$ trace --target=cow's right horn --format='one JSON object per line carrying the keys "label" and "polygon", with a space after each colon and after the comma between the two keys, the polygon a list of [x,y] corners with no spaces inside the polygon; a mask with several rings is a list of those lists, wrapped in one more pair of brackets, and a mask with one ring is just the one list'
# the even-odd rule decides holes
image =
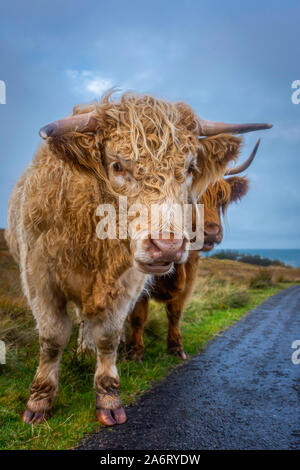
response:
{"label": "cow's right horn", "polygon": [[43,139],[48,139],[46,138],[60,136],[69,132],[94,132],[96,129],[97,120],[95,118],[95,113],[93,110],[92,112],[79,114],[70,116],[53,122],[47,125],[40,129],[39,134]]}

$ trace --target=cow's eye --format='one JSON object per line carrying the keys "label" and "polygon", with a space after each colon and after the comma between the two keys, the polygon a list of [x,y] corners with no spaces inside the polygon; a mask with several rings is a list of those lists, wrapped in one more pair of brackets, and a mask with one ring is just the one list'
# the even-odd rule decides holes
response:
{"label": "cow's eye", "polygon": [[189,174],[193,174],[195,170],[195,166],[193,164],[189,165],[189,166],[187,170],[188,175]]}
{"label": "cow's eye", "polygon": [[121,174],[125,174],[125,170],[126,171],[123,167],[120,162],[114,162],[112,166],[113,166],[113,169],[115,173]]}

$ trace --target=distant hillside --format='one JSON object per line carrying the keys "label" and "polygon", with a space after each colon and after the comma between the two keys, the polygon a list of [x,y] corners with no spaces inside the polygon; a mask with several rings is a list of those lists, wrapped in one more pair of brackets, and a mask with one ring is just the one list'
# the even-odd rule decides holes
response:
{"label": "distant hillside", "polygon": [[238,283],[247,281],[263,270],[271,273],[272,280],[275,282],[300,282],[300,268],[294,268],[278,266],[273,266],[263,267],[238,261],[227,260],[223,260],[206,257],[202,259],[198,270],[199,276],[212,276],[218,279],[224,279],[229,281],[233,281]]}
{"label": "distant hillside", "polygon": [[237,261],[249,264],[253,264],[259,266],[267,267],[268,266],[274,266],[289,267],[288,265],[281,261],[277,259],[271,259],[265,256],[261,256],[258,254],[241,253],[237,251],[226,250],[222,250],[217,253],[211,254],[211,258],[224,260],[228,260]]}

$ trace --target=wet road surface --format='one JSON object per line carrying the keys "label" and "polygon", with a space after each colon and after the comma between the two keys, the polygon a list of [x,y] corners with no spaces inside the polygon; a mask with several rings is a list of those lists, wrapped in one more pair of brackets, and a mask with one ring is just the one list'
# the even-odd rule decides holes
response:
{"label": "wet road surface", "polygon": [[103,430],[82,441],[78,448],[83,449],[151,449],[155,450],[244,449],[300,449],[300,364],[296,365],[292,363],[291,356],[294,351],[291,347],[293,341],[300,340],[300,285],[286,289],[271,297],[257,308],[248,313],[244,318],[211,342],[204,351],[171,373],[168,377],[142,396],[135,405],[127,408],[128,420],[126,424]]}

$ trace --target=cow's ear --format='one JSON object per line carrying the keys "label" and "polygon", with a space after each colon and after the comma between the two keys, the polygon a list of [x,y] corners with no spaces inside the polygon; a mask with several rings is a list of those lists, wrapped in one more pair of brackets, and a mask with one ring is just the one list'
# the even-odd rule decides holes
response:
{"label": "cow's ear", "polygon": [[71,164],[87,170],[91,170],[100,175],[104,175],[104,168],[102,162],[102,156],[103,152],[102,147],[106,127],[104,114],[100,106],[92,104],[80,105],[75,106],[71,115],[53,122],[45,126],[40,130],[39,134],[46,142],[51,152],[56,158],[64,160]]}
{"label": "cow's ear", "polygon": [[199,149],[197,158],[198,174],[198,178],[196,175],[194,185],[197,192],[199,197],[206,186],[211,183],[215,183],[219,178],[224,176],[228,163],[237,160],[242,143],[242,138],[233,135],[225,134],[220,134],[216,136],[201,138],[199,141]]}
{"label": "cow's ear", "polygon": [[92,133],[86,133],[70,132],[63,135],[48,138],[47,143],[52,153],[59,159],[65,160],[72,165],[78,166],[83,169],[90,170],[102,177],[106,176],[102,160],[102,148],[101,143],[98,138],[100,134]]}
{"label": "cow's ear", "polygon": [[230,184],[231,192],[230,198],[230,202],[235,202],[241,199],[247,194],[249,187],[249,181],[246,177],[242,177],[234,176],[226,179],[226,181]]}
{"label": "cow's ear", "polygon": [[205,160],[212,167],[212,171],[217,172],[219,176],[224,173],[228,163],[237,159],[242,143],[242,138],[233,135],[223,134],[219,135],[200,139],[200,160]]}
{"label": "cow's ear", "polygon": [[61,135],[50,137],[46,140],[51,151],[57,158],[76,164],[83,166],[89,165],[89,160],[95,156],[96,150],[96,144],[94,135],[75,132],[68,132],[68,133]]}

